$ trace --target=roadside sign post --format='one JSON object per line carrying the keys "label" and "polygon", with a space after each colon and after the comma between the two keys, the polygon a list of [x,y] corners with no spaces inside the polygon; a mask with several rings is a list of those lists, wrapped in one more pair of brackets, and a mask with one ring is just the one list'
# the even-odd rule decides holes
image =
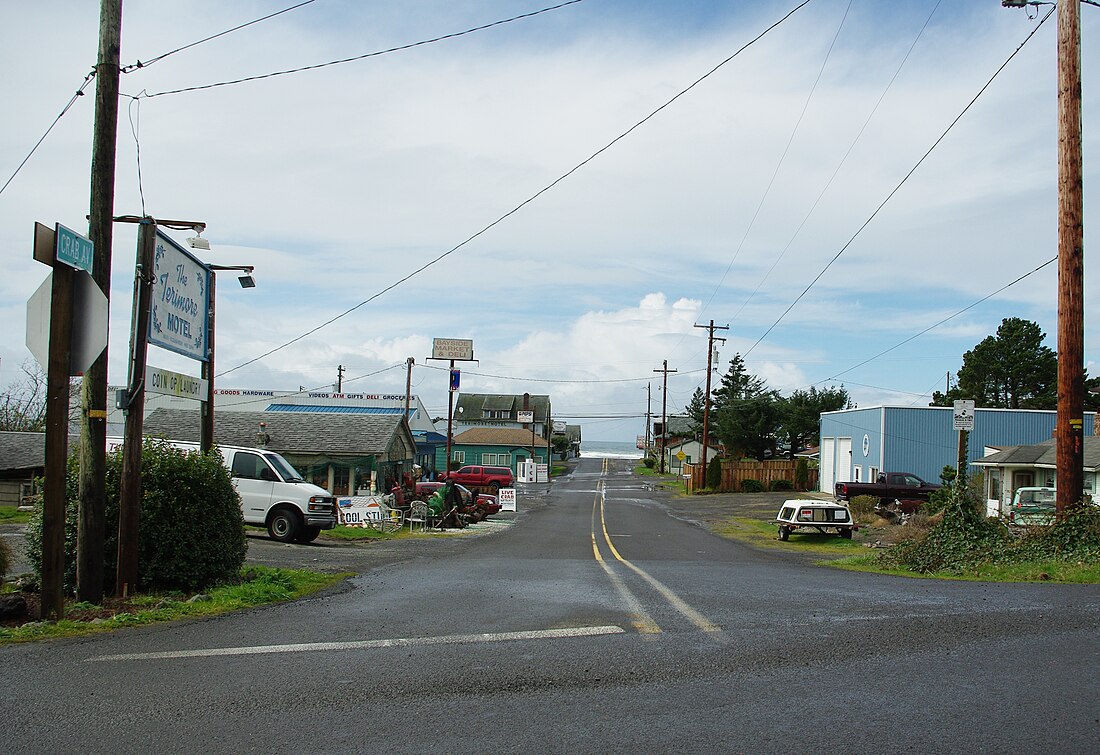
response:
{"label": "roadside sign post", "polygon": [[455,368],[455,361],[476,361],[473,357],[473,341],[469,339],[457,339],[433,338],[433,352],[430,360],[449,361],[448,419],[446,451],[443,473],[450,472],[451,454],[453,431],[454,397],[459,390],[460,380],[460,371]]}
{"label": "roadside sign post", "polygon": [[957,473],[959,477],[964,477],[967,464],[967,458],[968,434],[974,429],[975,400],[955,400],[954,404],[953,421],[953,429],[957,431]]}
{"label": "roadside sign post", "polygon": [[[79,374],[88,368],[106,346],[106,300],[92,281],[92,286],[103,301],[102,307],[93,296],[78,305],[73,282],[81,275],[91,281],[87,273],[92,271],[93,246],[90,240],[58,224],[54,230],[36,222],[32,257],[52,268],[47,298],[45,283],[28,302],[27,346],[47,371],[44,498],[43,503],[40,619],[60,620],[64,613],[63,577],[64,573],[64,542],[69,411],[69,379],[74,368]],[[74,314],[80,323],[81,343],[74,343]],[[84,327],[84,323],[102,322],[101,332],[95,327]]]}

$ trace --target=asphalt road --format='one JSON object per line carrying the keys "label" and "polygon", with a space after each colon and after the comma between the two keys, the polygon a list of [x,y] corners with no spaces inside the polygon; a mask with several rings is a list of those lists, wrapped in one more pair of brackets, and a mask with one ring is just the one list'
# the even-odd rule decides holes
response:
{"label": "asphalt road", "polygon": [[250,558],[363,571],[339,590],[308,600],[215,619],[121,632],[98,638],[0,648],[5,748],[13,752],[104,751],[257,752],[835,752],[1094,752],[1100,728],[1100,586],[986,584],[903,579],[841,572],[722,539],[678,516],[620,462],[585,459],[572,475],[520,501],[520,516],[490,535],[452,537],[419,544],[410,550],[250,543]]}

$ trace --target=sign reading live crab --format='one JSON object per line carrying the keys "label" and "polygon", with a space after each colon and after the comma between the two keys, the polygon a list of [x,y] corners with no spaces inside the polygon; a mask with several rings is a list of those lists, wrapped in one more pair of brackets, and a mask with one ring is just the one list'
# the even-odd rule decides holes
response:
{"label": "sign reading live crab", "polygon": [[209,269],[188,251],[158,230],[156,237],[148,339],[150,343],[200,361],[208,361]]}

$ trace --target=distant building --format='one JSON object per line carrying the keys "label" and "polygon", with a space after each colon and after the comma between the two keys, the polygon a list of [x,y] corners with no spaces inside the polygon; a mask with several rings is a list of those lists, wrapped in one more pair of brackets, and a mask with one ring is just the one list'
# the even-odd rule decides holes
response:
{"label": "distant building", "polygon": [[[949,407],[911,407],[879,406],[822,413],[820,429],[819,491],[832,494],[836,482],[875,480],[879,472],[910,472],[930,482],[938,482],[943,468],[956,466],[958,434],[953,428],[953,409]],[[1045,410],[1020,410],[977,408],[974,415],[974,430],[969,434],[967,462],[973,464],[985,456],[987,448],[1044,443],[1053,436],[1057,412]],[[1095,412],[1085,412],[1084,435],[1095,435]]]}
{"label": "distant building", "polygon": [[470,394],[465,393],[458,395],[453,420],[455,433],[474,428],[502,428],[522,429],[531,432],[531,424],[520,420],[520,413],[527,411],[533,414],[534,429],[536,436],[545,439],[550,437],[551,404],[549,395]]}
{"label": "distant building", "polygon": [[[973,462],[974,466],[986,471],[985,492],[988,502],[998,501],[998,511],[1006,511],[1017,488],[1024,487],[1057,487],[1057,464],[1055,442],[1051,439],[1035,445],[1019,445],[993,449],[989,447],[985,456]],[[1100,436],[1085,436],[1083,450],[1083,492],[1094,499],[1100,477]]]}
{"label": "distant building", "polygon": [[[516,428],[472,428],[456,435],[452,442],[452,458],[458,466],[468,465],[508,467],[519,477],[519,464],[533,457],[537,463],[548,463],[548,445],[546,439],[537,436],[533,439],[530,431]],[[443,468],[442,464],[446,451],[445,446],[438,451],[437,462],[439,470]]]}

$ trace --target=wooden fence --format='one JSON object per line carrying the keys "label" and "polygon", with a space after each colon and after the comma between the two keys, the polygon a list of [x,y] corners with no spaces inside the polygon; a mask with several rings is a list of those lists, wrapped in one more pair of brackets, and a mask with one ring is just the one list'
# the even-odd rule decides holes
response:
{"label": "wooden fence", "polygon": [[[780,480],[788,480],[797,490],[795,473],[798,460],[780,459],[763,461],[732,461],[722,460],[721,465],[722,472],[719,492],[741,492],[742,481],[750,479],[758,481],[765,490],[769,490],[773,482]],[[706,487],[704,466],[700,464],[685,465],[685,476],[687,467],[691,467],[691,475],[687,482],[690,493]],[[811,491],[818,490],[818,470],[810,467],[807,471],[806,485],[802,490]]]}

